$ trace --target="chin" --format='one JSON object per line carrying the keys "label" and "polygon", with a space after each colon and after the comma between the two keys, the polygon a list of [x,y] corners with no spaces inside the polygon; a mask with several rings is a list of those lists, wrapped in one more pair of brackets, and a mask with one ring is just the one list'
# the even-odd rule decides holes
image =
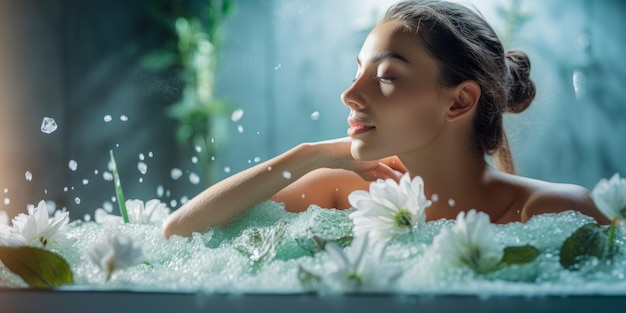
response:
{"label": "chin", "polygon": [[356,160],[365,161],[371,161],[380,159],[386,156],[379,153],[381,152],[374,149],[368,148],[363,142],[357,141],[352,141],[351,149],[351,153],[352,157]]}

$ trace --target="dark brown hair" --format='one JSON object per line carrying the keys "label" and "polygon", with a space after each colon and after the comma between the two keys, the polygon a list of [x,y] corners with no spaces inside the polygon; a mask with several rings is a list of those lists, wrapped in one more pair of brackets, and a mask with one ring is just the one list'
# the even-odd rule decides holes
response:
{"label": "dark brown hair", "polygon": [[469,9],[459,4],[431,0],[421,1],[415,0],[396,3],[388,9],[382,21],[398,21],[409,31],[415,33],[427,51],[437,62],[440,75],[440,84],[450,87],[455,86],[466,80],[476,81],[481,86],[481,95],[478,102],[473,127],[477,148],[481,151],[493,156],[496,167],[505,172],[516,173],[508,141],[504,131],[502,113],[518,113],[524,111],[535,97],[535,85],[530,79],[530,62],[528,57],[523,51],[505,51],[495,32],[481,16]]}

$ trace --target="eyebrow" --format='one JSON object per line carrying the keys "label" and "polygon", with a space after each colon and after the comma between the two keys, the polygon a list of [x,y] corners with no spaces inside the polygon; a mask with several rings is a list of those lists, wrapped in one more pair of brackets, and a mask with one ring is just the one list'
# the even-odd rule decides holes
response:
{"label": "eyebrow", "polygon": [[[410,63],[408,60],[399,54],[395,52],[384,52],[373,56],[370,60],[371,64],[372,63],[382,60],[380,59],[389,58],[398,59],[406,63]],[[360,60],[357,56],[357,64],[361,64]]]}

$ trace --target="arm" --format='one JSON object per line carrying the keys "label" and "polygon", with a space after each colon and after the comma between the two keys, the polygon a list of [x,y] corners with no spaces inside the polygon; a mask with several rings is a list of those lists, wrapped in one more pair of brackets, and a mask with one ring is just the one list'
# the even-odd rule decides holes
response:
{"label": "arm", "polygon": [[[166,238],[174,234],[189,236],[194,232],[204,231],[208,226],[225,224],[244,211],[260,202],[268,199],[295,181],[302,179],[295,188],[289,188],[277,195],[276,200],[285,201],[286,207],[296,210],[302,206],[301,195],[306,188],[308,182],[319,178],[320,172],[303,177],[308,173],[321,168],[341,168],[357,172],[363,178],[370,180],[377,178],[396,177],[391,168],[376,161],[355,161],[350,154],[350,142],[347,138],[310,144],[302,144],[272,159],[236,174],[215,184],[202,192],[170,215],[163,224],[162,232]],[[326,195],[315,193],[317,197],[332,197],[332,195]],[[290,175],[283,175],[286,171]]]}

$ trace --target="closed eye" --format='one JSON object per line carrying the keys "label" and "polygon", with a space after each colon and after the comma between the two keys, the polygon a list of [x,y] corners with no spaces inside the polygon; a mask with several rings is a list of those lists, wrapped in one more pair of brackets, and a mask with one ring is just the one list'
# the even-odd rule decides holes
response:
{"label": "closed eye", "polygon": [[374,79],[382,83],[391,83],[396,79],[393,77],[378,76],[374,78]]}

